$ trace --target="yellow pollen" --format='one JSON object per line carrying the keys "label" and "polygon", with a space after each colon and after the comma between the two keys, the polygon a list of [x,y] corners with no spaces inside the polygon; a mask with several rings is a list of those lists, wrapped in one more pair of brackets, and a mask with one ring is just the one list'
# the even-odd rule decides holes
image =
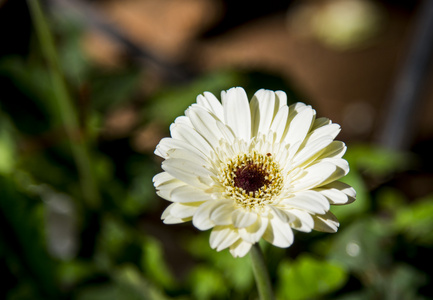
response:
{"label": "yellow pollen", "polygon": [[234,158],[229,160],[220,168],[220,180],[226,190],[224,196],[234,199],[238,205],[249,209],[262,207],[273,202],[275,197],[279,195],[283,186],[283,180],[278,163],[273,160],[272,155],[268,154],[264,155],[258,153],[255,151],[250,154],[239,154]]}

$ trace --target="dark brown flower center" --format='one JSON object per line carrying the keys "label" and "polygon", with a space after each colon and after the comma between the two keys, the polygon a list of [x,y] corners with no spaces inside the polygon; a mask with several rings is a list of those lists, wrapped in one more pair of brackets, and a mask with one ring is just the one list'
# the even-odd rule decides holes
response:
{"label": "dark brown flower center", "polygon": [[268,174],[263,165],[257,164],[250,162],[243,166],[242,166],[235,171],[234,184],[235,187],[241,188],[247,192],[247,193],[252,192],[256,192],[265,185],[269,185],[271,183],[268,179]]}
{"label": "dark brown flower center", "polygon": [[274,161],[272,155],[269,153],[265,155],[253,151],[247,154],[240,154],[233,158],[228,160],[226,164],[222,165],[220,172],[220,180],[225,189],[224,195],[228,198],[235,200],[237,205],[250,209],[262,207],[266,204],[272,203],[282,190],[283,186],[283,180],[278,163]]}

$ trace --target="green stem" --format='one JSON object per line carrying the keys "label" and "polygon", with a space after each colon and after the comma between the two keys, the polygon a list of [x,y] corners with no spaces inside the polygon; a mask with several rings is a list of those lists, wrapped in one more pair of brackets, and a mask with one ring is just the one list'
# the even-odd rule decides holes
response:
{"label": "green stem", "polygon": [[27,0],[28,5],[40,44],[43,55],[48,65],[50,73],[55,101],[57,102],[59,113],[68,138],[70,142],[73,157],[78,170],[80,182],[84,200],[90,208],[97,208],[100,203],[99,193],[95,179],[93,175],[91,160],[87,148],[84,137],[80,132],[78,115],[68,92],[66,84],[60,65],[54,41],[42,9],[38,0]]}
{"label": "green stem", "polygon": [[275,298],[272,289],[272,287],[267,268],[265,263],[263,254],[260,247],[258,243],[257,243],[252,246],[250,251],[250,255],[252,263],[253,270],[260,299],[263,300],[274,300]]}

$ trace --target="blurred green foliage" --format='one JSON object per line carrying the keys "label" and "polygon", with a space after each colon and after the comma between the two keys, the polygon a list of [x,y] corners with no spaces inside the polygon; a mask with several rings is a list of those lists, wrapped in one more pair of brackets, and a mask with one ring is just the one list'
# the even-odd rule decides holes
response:
{"label": "blurred green foliage", "polygon": [[285,260],[281,260],[279,268],[279,282],[278,291],[280,299],[293,299],[295,300],[316,298],[328,293],[336,290],[342,287],[346,281],[348,275],[346,270],[337,264],[326,261],[321,261],[307,254],[299,255],[296,260],[292,262]]}
{"label": "blurred green foliage", "polygon": [[[0,290],[0,298],[11,300],[34,299],[178,299],[257,299],[249,258],[235,259],[226,251],[219,253],[209,248],[209,234],[195,231],[192,226],[162,225],[159,216],[167,203],[156,197],[151,180],[159,170],[159,162],[150,151],[140,151],[133,147],[136,129],[157,123],[167,136],[168,125],[190,105],[198,94],[206,90],[216,93],[232,86],[245,86],[249,94],[262,87],[286,90],[293,102],[299,93],[288,84],[272,76],[261,73],[222,71],[203,75],[183,84],[162,84],[149,94],[140,93],[140,86],[146,75],[135,65],[109,71],[89,62],[79,47],[81,33],[80,26],[57,17],[51,24],[56,34],[62,69],[80,121],[80,131],[89,150],[93,172],[102,201],[100,208],[89,207],[82,195],[79,175],[64,130],[46,65],[35,39],[31,42],[31,52],[26,56],[11,55],[0,59],[0,77],[3,90],[0,105],[0,268],[3,280]],[[335,207],[333,211],[341,221],[341,231],[334,235],[318,233],[297,233],[294,245],[288,249],[278,249],[262,243],[279,299],[425,299],[432,297],[430,271],[425,262],[430,258],[433,245],[433,196],[411,200],[391,181],[398,174],[404,174],[418,158],[411,155],[392,152],[368,145],[349,145],[347,156],[352,172],[343,180],[357,189],[357,201],[349,206]],[[139,123],[124,136],[115,138],[105,136],[103,130],[108,114],[125,105],[136,105]]]}

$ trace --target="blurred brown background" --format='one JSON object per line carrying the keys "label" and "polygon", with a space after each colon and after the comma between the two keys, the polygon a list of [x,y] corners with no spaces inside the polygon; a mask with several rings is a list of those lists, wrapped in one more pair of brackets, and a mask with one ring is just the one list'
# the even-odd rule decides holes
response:
{"label": "blurred brown background", "polygon": [[[143,51],[147,57],[143,63],[146,67],[143,76],[143,95],[158,89],[167,74],[176,73],[175,81],[183,82],[185,77],[227,69],[267,72],[283,79],[296,87],[308,103],[312,104],[320,115],[329,117],[344,127],[340,138],[352,141],[378,141],[389,112],[391,96],[396,80],[410,49],[414,34],[416,17],[420,10],[420,1],[403,0],[395,1],[351,0],[310,0],[294,1],[272,0],[265,3],[260,1],[186,0],[100,0],[84,1],[50,0],[45,2],[54,14],[71,16],[84,24],[87,32],[82,40],[82,47],[95,63],[107,68],[120,68],[134,53]],[[430,70],[416,112],[416,118],[410,142],[430,139],[433,135],[433,104],[432,75]],[[24,1],[10,1],[2,0],[0,14],[4,27],[16,25],[21,28],[5,32],[2,46],[4,54],[19,39],[27,37],[28,20],[13,17],[25,8]],[[126,42],[111,34],[113,28]],[[123,119],[129,119],[126,110]]]}
{"label": "blurred brown background", "polygon": [[[267,1],[264,5],[261,1],[161,0],[126,0],[122,1],[92,1],[91,5],[103,14],[111,24],[117,27],[135,43],[162,60],[176,65],[183,64],[198,72],[208,72],[228,68],[266,71],[295,84],[306,98],[317,110],[320,115],[329,117],[343,127],[342,138],[363,141],[377,138],[384,125],[389,109],[391,93],[398,73],[408,53],[414,29],[414,23],[419,7],[419,1],[365,1],[359,0],[341,1],[337,0],[323,1]],[[114,68],[122,62],[122,46],[95,30],[90,30],[82,44],[93,59],[106,66]],[[433,79],[429,71],[428,84],[418,111],[413,139],[427,139],[433,136],[433,91],[430,84]]]}

